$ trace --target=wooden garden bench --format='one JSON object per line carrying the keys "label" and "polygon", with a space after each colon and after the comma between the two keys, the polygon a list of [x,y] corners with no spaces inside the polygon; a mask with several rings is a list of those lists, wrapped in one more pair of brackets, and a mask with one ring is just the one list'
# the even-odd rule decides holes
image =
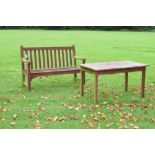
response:
{"label": "wooden garden bench", "polygon": [[77,73],[80,73],[80,69],[77,66],[76,59],[77,61],[77,59],[82,61],[82,63],[85,63],[86,59],[85,58],[77,57],[76,54],[75,50],[75,46],[73,45],[74,46],[62,47],[25,47],[21,46],[20,49],[21,55],[22,75],[22,85],[24,86],[26,85],[25,80],[25,76],[27,76],[27,83],[29,91],[31,91],[31,83],[32,79],[41,76],[58,75],[63,74],[74,74],[74,78],[76,81]]}

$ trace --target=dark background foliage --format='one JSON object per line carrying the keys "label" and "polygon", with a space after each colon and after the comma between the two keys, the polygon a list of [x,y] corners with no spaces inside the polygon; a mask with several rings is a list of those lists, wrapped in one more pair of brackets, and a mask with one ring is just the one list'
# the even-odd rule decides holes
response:
{"label": "dark background foliage", "polygon": [[155,30],[155,26],[0,26],[0,29],[38,29],[53,30],[102,30],[111,31],[113,30],[118,31],[122,30],[126,31],[124,30],[137,31],[144,31]]}

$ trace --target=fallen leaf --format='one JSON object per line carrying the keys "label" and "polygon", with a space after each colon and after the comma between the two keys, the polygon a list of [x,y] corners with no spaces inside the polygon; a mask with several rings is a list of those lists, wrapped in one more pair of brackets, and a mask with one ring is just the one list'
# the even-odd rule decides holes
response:
{"label": "fallen leaf", "polygon": [[66,120],[66,116],[63,116],[59,118],[59,121],[63,121]]}
{"label": "fallen leaf", "polygon": [[138,118],[137,117],[133,117],[133,121],[136,122],[138,121]]}
{"label": "fallen leaf", "polygon": [[40,106],[38,109],[41,111],[45,110],[47,108],[43,107]]}
{"label": "fallen leaf", "polygon": [[137,125],[133,126],[134,129],[139,129],[139,126],[135,126]]}
{"label": "fallen leaf", "polygon": [[106,127],[110,127],[113,123],[110,123],[106,125]]}
{"label": "fallen leaf", "polygon": [[39,120],[37,120],[33,125],[35,129],[40,129],[41,127],[40,122],[39,124]]}
{"label": "fallen leaf", "polygon": [[18,115],[16,114],[15,113],[12,117],[13,120],[16,120]]}
{"label": "fallen leaf", "polygon": [[49,97],[45,96],[42,96],[41,99],[47,99]]}
{"label": "fallen leaf", "polygon": [[76,114],[74,114],[70,116],[72,118],[70,119],[77,120],[80,118],[77,114]]}
{"label": "fallen leaf", "polygon": [[96,127],[96,123],[91,121],[92,120],[87,120],[87,122],[89,126],[89,127],[93,128]]}
{"label": "fallen leaf", "polygon": [[40,115],[38,113],[34,112],[31,114],[32,119],[33,118],[36,118]]}

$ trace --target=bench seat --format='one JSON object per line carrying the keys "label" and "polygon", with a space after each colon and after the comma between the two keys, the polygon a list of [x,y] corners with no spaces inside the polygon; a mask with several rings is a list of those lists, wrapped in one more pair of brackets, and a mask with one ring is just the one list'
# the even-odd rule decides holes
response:
{"label": "bench seat", "polygon": [[51,74],[52,75],[67,74],[65,73],[69,74],[70,72],[70,74],[75,73],[79,73],[80,71],[81,70],[77,67],[72,67],[68,68],[54,68],[48,69],[50,68],[44,69],[46,68],[42,69],[33,69],[30,71],[33,77],[34,74],[34,76],[37,75],[38,77],[38,75],[42,76],[46,75],[44,76]]}

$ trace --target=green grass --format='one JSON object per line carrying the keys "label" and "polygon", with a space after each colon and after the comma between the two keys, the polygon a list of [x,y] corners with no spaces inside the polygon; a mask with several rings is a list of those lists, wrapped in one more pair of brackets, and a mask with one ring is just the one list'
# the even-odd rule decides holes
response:
{"label": "green grass", "polygon": [[[57,31],[35,30],[0,30],[0,128],[41,128],[67,128],[155,128],[155,32],[116,32],[94,31]],[[146,85],[146,95],[145,99],[140,99],[140,87],[141,73],[129,73],[129,91],[127,94],[124,90],[124,76],[123,74],[99,76],[99,87],[100,97],[98,105],[93,103],[93,83],[94,79],[92,75],[87,74],[86,87],[86,93],[84,97],[79,97],[79,91],[80,75],[75,83],[72,75],[53,76],[41,78],[37,78],[32,81],[32,92],[30,93],[25,89],[22,88],[21,83],[20,50],[19,49],[20,45],[27,46],[49,46],[70,45],[75,44],[78,57],[79,56],[83,56],[87,58],[87,62],[99,62],[125,60],[135,61],[145,63],[150,65],[147,70]]]}

